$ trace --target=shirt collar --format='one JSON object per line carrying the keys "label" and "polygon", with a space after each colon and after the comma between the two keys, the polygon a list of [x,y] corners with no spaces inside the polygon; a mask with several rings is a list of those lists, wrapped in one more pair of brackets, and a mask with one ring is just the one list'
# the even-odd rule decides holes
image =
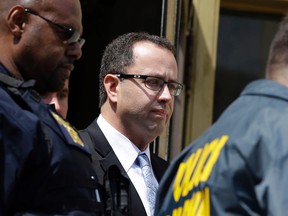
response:
{"label": "shirt collar", "polygon": [[[136,159],[139,153],[140,154],[141,153],[137,146],[135,145],[126,137],[117,130],[109,123],[105,120],[103,116],[100,114],[97,120],[97,124],[98,124],[101,130],[108,141],[113,150],[126,172],[128,172],[131,168]],[[145,151],[142,152],[146,154],[150,161],[150,155],[149,144]]]}

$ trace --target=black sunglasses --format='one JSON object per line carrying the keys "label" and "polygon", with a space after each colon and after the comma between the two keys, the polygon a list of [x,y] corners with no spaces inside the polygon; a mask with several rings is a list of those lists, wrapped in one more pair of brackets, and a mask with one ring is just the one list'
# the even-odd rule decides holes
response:
{"label": "black sunglasses", "polygon": [[166,83],[170,92],[173,96],[179,96],[183,87],[183,85],[175,81],[169,82],[166,81],[161,78],[153,76],[130,74],[125,74],[121,73],[119,74],[114,74],[121,79],[132,79],[130,78],[139,79],[143,79],[145,80],[144,83],[147,88],[152,90],[155,91],[160,91]]}
{"label": "black sunglasses", "polygon": [[77,42],[78,42],[81,48],[84,45],[85,41],[85,39],[83,38],[81,38],[81,34],[71,27],[64,26],[50,20],[40,15],[34,11],[30,9],[26,8],[25,7],[24,11],[29,14],[37,16],[41,18],[50,24],[51,24],[56,27],[57,27],[63,31],[64,39],[63,43],[64,42],[66,44],[73,44]]}

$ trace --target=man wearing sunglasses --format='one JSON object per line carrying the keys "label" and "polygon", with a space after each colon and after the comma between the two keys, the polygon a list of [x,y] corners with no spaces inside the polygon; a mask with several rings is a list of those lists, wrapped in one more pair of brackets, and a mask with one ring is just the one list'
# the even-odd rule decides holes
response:
{"label": "man wearing sunglasses", "polygon": [[[143,216],[153,216],[155,201],[155,194],[160,180],[169,163],[150,152],[149,143],[153,142],[163,131],[172,115],[174,100],[181,92],[182,84],[177,82],[178,69],[174,53],[174,48],[169,41],[164,38],[143,33],[128,33],[117,38],[108,45],[103,54],[100,72],[100,100],[101,114],[86,130],[82,131],[83,138],[91,143],[94,153],[94,164],[100,184],[105,187],[104,198],[106,213],[115,212],[120,215]],[[145,174],[146,170],[150,177],[147,185]],[[148,163],[142,166],[143,159]],[[149,166],[149,170],[142,168]]]}
{"label": "man wearing sunglasses", "polygon": [[91,165],[91,157],[89,149],[80,138],[76,130],[48,106],[42,102],[41,95],[61,90],[74,68],[74,62],[81,57],[84,41],[81,37],[82,29],[81,18],[82,20],[81,6],[79,0],[0,0],[0,42],[1,46],[0,59],[0,176],[0,215],[100,215],[101,208],[96,174]]}

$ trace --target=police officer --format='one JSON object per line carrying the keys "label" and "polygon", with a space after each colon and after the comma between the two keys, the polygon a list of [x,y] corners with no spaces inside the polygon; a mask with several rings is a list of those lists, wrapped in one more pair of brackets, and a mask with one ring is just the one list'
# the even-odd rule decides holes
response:
{"label": "police officer", "polygon": [[274,216],[287,215],[288,193],[287,187],[288,159],[287,131],[288,121],[288,47],[287,39],[288,31],[288,17],[286,16],[274,38],[270,50],[266,71],[266,79],[258,80],[251,83],[243,90],[239,98],[234,101],[208,130],[181,153],[173,162],[164,177],[159,187],[156,211],[156,216],[179,215],[203,215],[208,216],[249,215]]}
{"label": "police officer", "polygon": [[91,167],[91,155],[89,150],[79,137],[77,131],[67,122],[42,102],[38,92],[42,94],[58,91],[63,88],[65,80],[68,79],[73,68],[73,63],[81,57],[82,53],[81,48],[85,40],[81,38],[82,26],[81,22],[82,14],[79,0],[0,0],[0,42],[1,46],[0,57],[0,174],[0,215],[101,215],[101,202],[98,191],[96,174]]}

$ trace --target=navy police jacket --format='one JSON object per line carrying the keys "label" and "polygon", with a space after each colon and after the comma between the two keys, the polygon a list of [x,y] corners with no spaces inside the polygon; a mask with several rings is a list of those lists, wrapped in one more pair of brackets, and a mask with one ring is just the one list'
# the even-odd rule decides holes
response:
{"label": "navy police jacket", "polygon": [[288,201],[288,88],[270,80],[258,80],[248,85],[237,100],[232,103],[214,124],[201,136],[183,151],[173,162],[161,181],[157,196],[156,215],[163,216],[199,215],[204,216],[247,215],[252,216],[275,215],[280,216],[287,215]]}
{"label": "navy police jacket", "polygon": [[58,115],[49,109],[49,106],[42,103],[39,95],[31,88],[33,81],[25,82],[13,79],[5,74],[5,69],[0,67],[0,98],[0,215],[99,215],[101,210],[96,174],[91,165],[91,156],[89,150],[79,137],[77,132],[63,119]]}

